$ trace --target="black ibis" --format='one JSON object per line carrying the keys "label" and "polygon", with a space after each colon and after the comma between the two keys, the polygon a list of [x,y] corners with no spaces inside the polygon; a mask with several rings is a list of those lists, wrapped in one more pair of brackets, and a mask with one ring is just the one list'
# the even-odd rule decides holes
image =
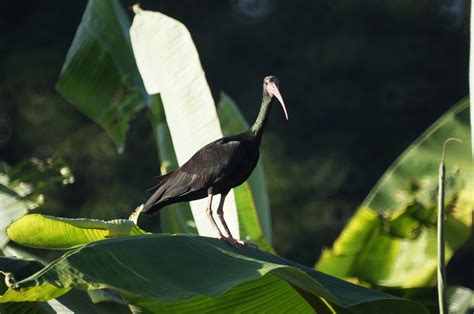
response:
{"label": "black ibis", "polygon": [[[259,113],[255,122],[248,130],[242,133],[218,139],[208,144],[195,153],[184,165],[169,173],[156,178],[157,184],[147,191],[153,193],[144,206],[141,212],[145,214],[152,214],[170,204],[195,200],[207,197],[207,205],[206,212],[208,217],[220,238],[234,245],[243,242],[234,239],[224,219],[223,207],[226,196],[231,189],[241,184],[249,177],[256,165],[259,158],[259,148],[265,125],[267,121],[272,104],[276,98],[282,106],[286,119],[289,118],[281,95],[279,91],[279,80],[274,76],[266,76],[263,82],[263,96]],[[217,211],[217,215],[225,230],[226,235],[223,234],[217,225],[212,214],[212,205],[213,195],[221,194],[220,200]]]}

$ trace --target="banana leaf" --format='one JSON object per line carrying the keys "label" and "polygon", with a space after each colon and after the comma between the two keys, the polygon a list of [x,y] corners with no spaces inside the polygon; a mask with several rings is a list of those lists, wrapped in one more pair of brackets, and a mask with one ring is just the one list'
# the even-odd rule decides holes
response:
{"label": "banana leaf", "polygon": [[236,248],[220,240],[191,235],[174,235],[160,234],[108,239],[90,243],[70,252],[29,277],[19,281],[0,297],[0,303],[8,302],[45,301],[63,295],[73,288],[84,289],[107,288],[121,293],[137,309],[172,311],[184,310],[187,305],[203,311],[210,309],[238,308],[261,312],[275,307],[271,302],[279,302],[282,309],[294,309],[322,311],[333,311],[340,308],[342,312],[365,313],[376,312],[389,307],[395,312],[428,313],[421,304],[355,285],[262,251],[247,247]]}
{"label": "banana leaf", "polygon": [[[134,8],[135,15],[130,31],[131,42],[135,59],[147,92],[151,95],[160,94],[176,157],[179,165],[183,165],[199,148],[223,136],[216,112],[215,105],[200,62],[198,53],[189,33],[185,26],[178,21],[158,12],[141,10],[137,4]],[[207,201],[203,199],[189,203],[199,235],[216,236],[216,232],[212,226],[205,212]],[[224,211],[229,228],[236,239],[240,237],[237,210],[233,190],[227,196]]]}
{"label": "banana leaf", "polygon": [[129,122],[137,112],[143,109],[148,98],[136,66],[130,44],[129,34],[130,22],[119,1],[110,0],[89,0],[81,21],[71,46],[68,52],[58,80],[56,84],[57,91],[69,102],[87,116],[105,129],[114,141],[119,152],[123,152],[125,145],[125,138]]}
{"label": "banana leaf", "polygon": [[[149,94],[155,94],[160,93],[161,101],[159,105],[164,109],[155,110],[160,116],[156,120],[162,120],[166,116],[166,135],[170,134],[171,140],[158,140],[162,143],[172,143],[178,163],[182,164],[200,148],[209,142],[222,136],[219,120],[212,97],[203,72],[196,49],[188,31],[181,23],[158,12],[143,11],[139,7],[135,6],[136,15],[130,31],[133,48],[138,67],[143,78],[145,86]],[[268,199],[263,181],[261,177],[262,173],[258,170],[258,174],[252,179],[253,185],[252,190],[260,193],[252,195],[247,201],[237,200],[232,192],[226,199],[225,215],[234,236],[253,241],[261,237],[256,230],[260,228],[259,221],[247,220],[242,220],[242,216],[254,218],[240,213],[242,207],[251,208],[257,206],[258,217],[263,217],[265,236],[269,241],[271,231],[269,213]],[[209,222],[205,214],[206,200],[191,202],[191,207],[195,222],[200,234],[214,236],[215,232]],[[173,222],[182,221],[179,217],[161,214],[165,221],[171,216]],[[238,191],[241,197],[249,196],[242,188]],[[168,158],[173,165],[175,158]],[[239,119],[242,115],[236,115],[234,119]],[[245,223],[245,228],[239,225]],[[241,125],[242,121],[236,122]]]}
{"label": "banana leaf", "polygon": [[472,212],[474,205],[474,169],[471,159],[469,116],[469,100],[463,100],[446,113],[425,132],[396,160],[379,181],[338,238],[331,249],[324,250],[315,268],[341,278],[377,285],[406,288],[432,286],[437,282],[435,276],[437,263],[436,234],[436,224],[438,180],[438,169],[444,141],[451,136],[463,140],[463,145],[449,145],[446,157],[447,172],[446,211],[446,257],[448,261],[455,251],[469,238],[472,226]]}
{"label": "banana leaf", "polygon": [[58,249],[69,249],[79,245],[104,239],[114,237],[141,235],[146,233],[133,222],[129,220],[119,219],[108,221],[81,218],[77,219],[55,217],[37,214],[31,214],[25,216],[18,220],[8,227],[7,232],[10,239],[15,242],[22,245],[35,248]]}

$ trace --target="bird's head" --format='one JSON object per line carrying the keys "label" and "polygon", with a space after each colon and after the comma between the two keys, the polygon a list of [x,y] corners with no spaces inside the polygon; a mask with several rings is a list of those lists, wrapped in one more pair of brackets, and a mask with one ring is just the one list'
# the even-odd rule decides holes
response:
{"label": "bird's head", "polygon": [[281,105],[285,115],[285,116],[288,121],[288,116],[286,108],[282,97],[279,91],[279,81],[277,77],[275,76],[268,76],[264,78],[263,86],[264,94],[265,95],[271,98],[269,100],[273,100],[274,96],[278,100]]}

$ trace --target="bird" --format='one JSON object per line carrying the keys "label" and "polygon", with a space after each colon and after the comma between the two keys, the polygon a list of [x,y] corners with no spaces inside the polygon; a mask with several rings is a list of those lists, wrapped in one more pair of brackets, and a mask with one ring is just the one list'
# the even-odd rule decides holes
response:
{"label": "bird", "polygon": [[[156,184],[147,191],[152,194],[143,206],[141,213],[147,215],[154,214],[164,207],[171,204],[207,198],[206,213],[219,238],[233,245],[245,245],[245,243],[233,237],[224,218],[223,208],[226,196],[232,188],[239,186],[250,176],[258,161],[260,153],[259,149],[263,133],[273,104],[276,98],[283,110],[286,120],[288,120],[288,113],[279,90],[279,78],[270,75],[265,77],[263,81],[263,94],[259,113],[253,125],[247,130],[241,133],[217,139],[201,148],[185,163],[173,171],[155,178]],[[216,213],[224,229],[225,234],[220,230],[213,216],[212,205],[213,197],[219,194],[221,195]]]}

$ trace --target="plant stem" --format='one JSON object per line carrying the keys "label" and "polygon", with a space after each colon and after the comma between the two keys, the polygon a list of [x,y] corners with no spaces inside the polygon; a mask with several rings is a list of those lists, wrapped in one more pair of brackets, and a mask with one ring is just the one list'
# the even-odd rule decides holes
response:
{"label": "plant stem", "polygon": [[[437,230],[438,228],[437,239],[438,259],[437,272],[438,292],[439,310],[440,314],[448,314],[446,279],[445,250],[444,223],[444,217],[445,219],[444,211],[445,189],[444,191],[445,175],[445,167],[444,158],[441,162],[439,170],[439,182],[438,205],[438,209]],[[443,153],[443,157],[444,157],[444,152]]]}
{"label": "plant stem", "polygon": [[438,204],[437,231],[438,229],[437,238],[438,261],[437,270],[438,293],[439,309],[440,314],[448,314],[447,287],[445,253],[445,232],[444,228],[445,212],[445,179],[446,173],[445,161],[446,145],[448,142],[453,140],[462,143],[462,141],[456,138],[449,138],[444,142],[439,172],[439,181]]}

